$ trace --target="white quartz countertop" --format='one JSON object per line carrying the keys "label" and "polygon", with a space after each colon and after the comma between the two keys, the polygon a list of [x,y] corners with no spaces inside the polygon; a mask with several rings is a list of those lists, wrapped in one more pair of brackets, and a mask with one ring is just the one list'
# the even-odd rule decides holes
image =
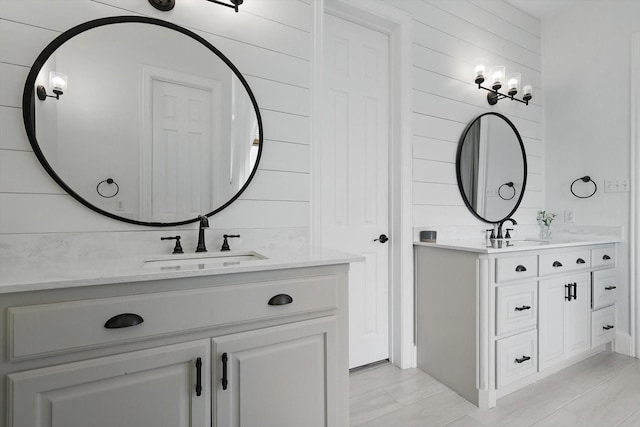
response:
{"label": "white quartz countertop", "polygon": [[532,238],[513,239],[477,240],[444,240],[433,243],[417,241],[413,243],[416,246],[424,246],[438,248],[458,250],[487,254],[524,251],[581,246],[613,243],[617,243],[622,240],[617,237],[602,237],[604,236],[590,237],[562,236],[554,237],[550,240],[544,240]]}
{"label": "white quartz countertop", "polygon": [[[26,268],[20,263],[7,259],[0,259],[0,294],[51,289],[57,289],[108,284],[205,276],[330,265],[365,261],[362,256],[316,247],[291,247],[283,249],[262,248],[245,252],[228,252],[223,254],[244,256],[255,252],[265,258],[256,260],[206,263],[207,256],[216,256],[222,253],[211,252],[200,254],[162,255],[140,259],[98,260],[93,263],[75,261],[71,259],[48,259],[34,260],[33,268]],[[185,262],[185,258],[194,258],[194,262]],[[172,260],[176,260],[176,265],[172,266]]]}

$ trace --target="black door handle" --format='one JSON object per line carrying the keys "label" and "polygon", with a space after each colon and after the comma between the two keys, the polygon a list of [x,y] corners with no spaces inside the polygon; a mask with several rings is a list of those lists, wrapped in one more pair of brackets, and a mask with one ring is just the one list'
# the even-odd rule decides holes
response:
{"label": "black door handle", "polygon": [[558,261],[554,261],[552,265],[554,267],[562,267],[563,265],[562,263]]}
{"label": "black door handle", "polygon": [[268,305],[276,306],[289,304],[293,302],[293,300],[291,296],[287,294],[279,294],[274,296],[268,301]]}
{"label": "black door handle", "polygon": [[222,365],[222,377],[221,382],[222,388],[223,390],[227,390],[228,385],[227,372],[227,367],[228,357],[226,352],[224,353],[223,353],[221,357]]}
{"label": "black door handle", "polygon": [[198,357],[195,364],[196,368],[196,384],[195,386],[196,396],[201,396],[202,390],[202,374],[201,370],[202,366],[202,361],[200,357]]}
{"label": "black door handle", "polygon": [[571,284],[565,284],[565,300],[570,301],[572,300],[571,288]]}
{"label": "black door handle", "polygon": [[130,327],[143,323],[144,319],[137,314],[131,313],[124,313],[112,317],[104,323],[104,327],[110,329],[114,329]]}
{"label": "black door handle", "polygon": [[531,357],[522,355],[524,356],[520,357],[522,358],[516,358],[515,361],[516,363],[520,364],[531,359]]}
{"label": "black door handle", "polygon": [[518,265],[515,269],[516,272],[523,272],[527,271],[526,267],[522,265]]}
{"label": "black door handle", "polygon": [[573,299],[577,299],[577,283],[575,282],[571,285],[573,288]]}
{"label": "black door handle", "polygon": [[389,239],[385,234],[381,234],[378,238],[373,240],[375,243],[375,241],[379,241],[381,243],[386,243]]}

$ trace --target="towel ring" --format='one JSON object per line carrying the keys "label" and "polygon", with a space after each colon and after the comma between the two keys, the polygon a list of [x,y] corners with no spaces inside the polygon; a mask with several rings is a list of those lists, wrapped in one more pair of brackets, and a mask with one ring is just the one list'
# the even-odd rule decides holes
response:
{"label": "towel ring", "polygon": [[[111,198],[115,196],[119,193],[119,186],[112,178],[108,178],[98,183],[96,190],[99,195],[104,198]],[[111,185],[115,185],[116,189],[115,193],[111,195],[104,195],[100,190],[100,186],[105,183]]]}
{"label": "towel ring", "polygon": [[[501,185],[498,189],[498,194],[501,199],[506,200],[510,200],[514,198],[516,194],[516,190],[513,182],[508,182],[506,183]],[[511,187],[513,191],[513,194],[509,197],[504,197],[501,192],[502,187],[505,187],[503,186]]]}
{"label": "towel ring", "polygon": [[[590,176],[584,176],[573,181],[570,187],[571,192],[575,197],[584,199],[593,196],[597,191],[597,184],[592,180]],[[574,184],[579,181],[581,181],[586,183],[590,182],[593,183],[594,188],[592,193],[587,196],[580,196],[575,193],[573,189]]]}

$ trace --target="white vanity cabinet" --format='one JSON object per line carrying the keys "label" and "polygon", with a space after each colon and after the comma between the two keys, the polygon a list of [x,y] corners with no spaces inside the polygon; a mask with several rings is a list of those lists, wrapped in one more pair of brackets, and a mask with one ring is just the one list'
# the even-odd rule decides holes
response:
{"label": "white vanity cabinet", "polygon": [[492,250],[482,245],[415,244],[417,361],[419,367],[439,380],[473,403],[485,408],[494,407],[497,399],[599,351],[615,338],[615,244],[573,244],[562,247],[508,247],[504,250]]}
{"label": "white vanity cabinet", "polygon": [[196,277],[6,294],[0,300],[0,358],[0,414],[0,427],[147,426],[151,427],[260,426],[298,427],[302,425],[332,427],[348,425],[348,358],[347,289],[348,263],[303,268]]}

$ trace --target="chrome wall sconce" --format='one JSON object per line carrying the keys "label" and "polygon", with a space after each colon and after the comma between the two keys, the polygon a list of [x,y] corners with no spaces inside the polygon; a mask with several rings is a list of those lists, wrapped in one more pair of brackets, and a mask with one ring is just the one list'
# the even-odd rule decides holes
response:
{"label": "chrome wall sconce", "polygon": [[237,14],[238,10],[238,7],[243,4],[243,0],[229,0],[230,4],[221,1],[215,0],[206,0],[208,1],[228,7],[233,8]]}
{"label": "chrome wall sconce", "polygon": [[64,74],[56,72],[50,72],[49,77],[49,87],[55,95],[51,95],[47,94],[46,88],[42,85],[38,85],[36,88],[37,98],[43,101],[48,97],[58,99],[63,94],[67,87],[67,76]]}
{"label": "chrome wall sconce", "polygon": [[[487,95],[487,100],[490,105],[495,105],[501,99],[508,98],[526,104],[532,99],[532,85],[526,85],[522,87],[522,100],[514,97],[520,91],[521,77],[521,73],[512,73],[506,76],[506,71],[504,66],[496,66],[491,68],[489,73],[490,81],[490,87],[486,87],[481,84],[486,81],[485,76],[487,68],[485,64],[480,64],[475,69],[475,82],[478,86],[478,89],[483,89],[489,92]],[[507,93],[505,94],[499,91],[503,86],[506,79],[507,86]]]}

